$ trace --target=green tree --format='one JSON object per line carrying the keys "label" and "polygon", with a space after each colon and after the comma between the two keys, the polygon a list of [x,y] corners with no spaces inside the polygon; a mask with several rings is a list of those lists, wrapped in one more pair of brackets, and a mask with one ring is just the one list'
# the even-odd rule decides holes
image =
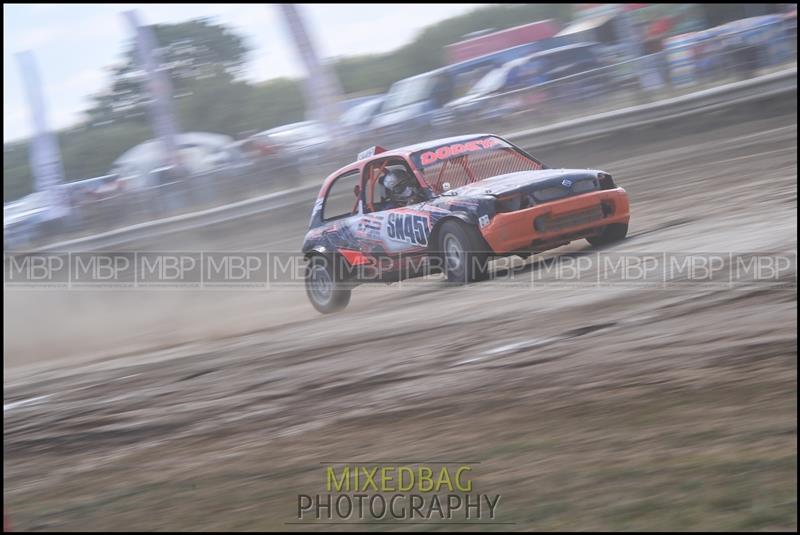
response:
{"label": "green tree", "polygon": [[[206,83],[212,79],[221,79],[225,83],[232,83],[242,72],[250,49],[243,38],[223,25],[216,24],[209,19],[198,19],[176,24],[154,25],[152,29],[161,52],[163,63],[161,67],[168,71],[175,97],[190,94],[200,82]],[[146,75],[139,64],[134,41],[130,39],[125,52],[123,62],[109,69],[112,80],[110,89],[94,97],[95,104],[88,112],[90,123],[100,123],[123,119],[143,120],[145,113],[144,107],[149,97],[145,85]]]}
{"label": "green tree", "polygon": [[3,182],[4,190],[4,202],[16,199],[28,194],[32,191],[32,182],[28,162],[28,142],[16,142],[4,144],[4,155],[3,159],[4,173],[4,178]]}
{"label": "green tree", "polygon": [[178,116],[178,121],[183,131],[205,131],[231,135],[235,136],[246,127],[249,117],[248,105],[254,88],[247,83],[228,80],[223,74],[187,84],[185,90],[185,94],[175,101],[174,108]]}
{"label": "green tree", "polygon": [[305,102],[302,81],[285,78],[278,78],[259,84],[254,87],[249,105],[251,112],[248,125],[248,130],[260,131],[284,124],[295,122],[303,120],[305,113]]}

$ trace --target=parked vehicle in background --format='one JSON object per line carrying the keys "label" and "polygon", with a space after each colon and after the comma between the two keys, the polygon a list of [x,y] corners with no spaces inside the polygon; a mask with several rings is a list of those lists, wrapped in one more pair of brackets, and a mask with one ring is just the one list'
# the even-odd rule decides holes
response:
{"label": "parked vehicle in background", "polygon": [[366,96],[355,97],[349,98],[340,102],[340,113],[344,114],[349,111],[353,108],[357,106],[373,100],[377,96],[373,95],[364,95]]}
{"label": "parked vehicle in background", "polygon": [[[535,107],[537,103],[546,97],[547,88],[543,87],[540,92],[527,92],[517,95],[511,95],[502,102],[493,101],[490,105],[487,99],[496,95],[542,84],[588,71],[604,67],[603,54],[603,45],[596,43],[577,43],[538,52],[529,56],[511,61],[489,72],[482,78],[462,97],[449,102],[446,106],[450,120],[462,121],[468,118],[475,120],[499,119],[508,113],[519,109]],[[599,73],[588,80],[582,79],[573,86],[567,83],[560,86],[561,96],[573,100],[593,97],[612,88],[612,79]]]}
{"label": "parked vehicle in background", "polygon": [[493,69],[511,60],[528,55],[542,48],[542,43],[535,42],[511,48],[403,79],[393,84],[386,96],[381,111],[370,124],[371,139],[377,140],[386,145],[394,145],[404,132],[411,130],[419,131],[421,135],[430,137],[436,130],[436,119],[447,103],[456,98],[465,82],[471,79],[470,74]]}
{"label": "parked vehicle in background", "polygon": [[[204,132],[190,132],[176,135],[176,140],[180,164],[187,174],[196,174],[210,171],[237,158],[229,152],[234,149],[234,141],[230,136]],[[152,180],[158,174],[156,170],[175,164],[168,160],[166,153],[160,140],[149,140],[130,149],[114,161],[111,174],[119,175],[126,184],[126,189],[138,189],[158,184]]]}
{"label": "parked vehicle in background", "polygon": [[237,142],[237,146],[242,153],[250,160],[256,162],[263,159],[275,156],[280,153],[280,147],[276,142],[265,135],[259,134],[255,134],[245,139]]}
{"label": "parked vehicle in background", "polygon": [[10,249],[26,247],[37,238],[42,229],[42,225],[46,215],[47,207],[44,201],[44,195],[40,192],[35,192],[11,202],[4,203],[4,247]]}
{"label": "parked vehicle in background", "polygon": [[442,101],[449,98],[452,93],[452,78],[445,69],[435,71],[402,80],[392,85],[386,97],[381,113],[375,118],[371,124],[374,136],[391,138],[399,129],[421,127],[430,122],[430,115],[435,109],[445,105]]}
{"label": "parked vehicle in background", "polygon": [[66,183],[62,185],[66,192],[71,206],[74,208],[80,208],[99,203],[106,203],[110,200],[116,197],[125,195],[127,191],[126,184],[117,173]]}
{"label": "parked vehicle in background", "polygon": [[350,139],[358,139],[364,134],[375,117],[380,113],[385,97],[381,95],[357,104],[342,114],[340,118],[340,125],[343,135],[345,135]]}
{"label": "parked vehicle in background", "polygon": [[274,146],[281,155],[299,161],[316,161],[324,156],[326,149],[330,147],[332,140],[324,125],[317,121],[304,121],[280,126],[260,133],[254,137],[266,140]]}

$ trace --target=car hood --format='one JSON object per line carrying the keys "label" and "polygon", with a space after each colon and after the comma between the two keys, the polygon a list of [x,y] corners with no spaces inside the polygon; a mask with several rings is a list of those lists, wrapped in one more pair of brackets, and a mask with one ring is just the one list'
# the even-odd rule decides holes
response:
{"label": "car hood", "polygon": [[442,196],[460,196],[491,195],[496,196],[517,191],[523,191],[556,185],[567,187],[563,182],[568,180],[573,183],[578,180],[595,178],[603,171],[595,170],[569,169],[545,169],[533,171],[525,171],[499,175],[444,192]]}

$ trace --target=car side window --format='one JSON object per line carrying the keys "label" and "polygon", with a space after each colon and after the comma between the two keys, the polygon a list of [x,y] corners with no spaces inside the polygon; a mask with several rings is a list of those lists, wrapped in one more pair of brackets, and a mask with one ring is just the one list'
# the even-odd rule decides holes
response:
{"label": "car side window", "polygon": [[366,195],[367,203],[365,207],[365,212],[381,211],[390,208],[386,203],[387,199],[387,193],[379,181],[380,178],[386,170],[404,170],[408,175],[414,176],[407,163],[400,158],[393,157],[389,159],[374,162],[367,166],[365,174]]}
{"label": "car side window", "polygon": [[355,192],[355,188],[359,183],[360,172],[356,171],[351,171],[336,178],[329,188],[323,204],[322,213],[323,220],[327,221],[344,217],[349,216],[353,213],[357,200]]}

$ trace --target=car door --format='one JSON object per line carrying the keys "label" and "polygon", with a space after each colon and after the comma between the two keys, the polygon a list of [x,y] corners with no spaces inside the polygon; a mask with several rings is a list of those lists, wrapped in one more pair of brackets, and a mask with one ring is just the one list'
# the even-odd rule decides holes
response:
{"label": "car door", "polygon": [[320,219],[323,224],[322,239],[326,247],[341,254],[350,261],[353,253],[362,249],[359,235],[356,231],[363,214],[358,197],[356,193],[360,187],[360,170],[353,170],[345,173],[335,179],[327,191],[320,208]]}
{"label": "car door", "polygon": [[[425,208],[425,201],[403,207],[388,207],[380,202],[383,196],[382,188],[377,181],[377,176],[382,170],[381,163],[365,167],[364,188],[361,213],[355,220],[356,224],[354,231],[360,245],[360,252],[380,265],[380,271],[393,271],[408,261],[422,258],[426,254],[432,226],[431,215]],[[370,181],[375,184],[370,188]]]}

